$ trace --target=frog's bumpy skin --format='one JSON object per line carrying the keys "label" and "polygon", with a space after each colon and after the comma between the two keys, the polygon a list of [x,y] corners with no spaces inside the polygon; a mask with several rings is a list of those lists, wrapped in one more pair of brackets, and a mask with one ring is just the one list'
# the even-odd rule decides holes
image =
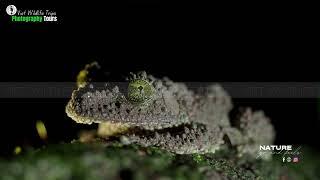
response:
{"label": "frog's bumpy skin", "polygon": [[163,149],[180,154],[203,153],[213,153],[220,148],[220,145],[224,143],[223,139],[223,135],[219,127],[212,128],[208,128],[204,125],[193,123],[188,126],[184,126],[182,131],[178,132],[156,132],[152,135],[143,135],[129,134],[124,136],[127,142],[132,143],[137,143],[143,146],[157,146]]}
{"label": "frog's bumpy skin", "polygon": [[216,84],[215,84],[208,87],[207,86],[207,91],[202,95],[197,97],[196,103],[194,105],[194,116],[192,117],[192,121],[193,121],[205,124],[209,126],[211,125],[224,127],[228,127],[230,126],[230,122],[228,117],[228,113],[229,113],[233,106],[231,100],[231,98],[227,93],[220,85]]}
{"label": "frog's bumpy skin", "polygon": [[[150,99],[143,103],[138,103],[130,101],[127,97],[125,92],[120,92],[119,87],[118,86],[108,87],[102,90],[96,90],[88,85],[73,92],[72,98],[66,107],[66,111],[69,117],[79,123],[83,123],[90,124],[94,122],[99,123],[107,121],[114,123],[123,123],[132,126],[138,126],[148,130],[156,129],[160,129],[175,126],[186,123],[189,123],[188,112],[188,106],[189,102],[184,103],[187,105],[179,103],[183,101],[189,101],[188,99],[184,100],[183,94],[178,93],[182,88],[177,85],[177,92],[172,91],[170,88],[174,87],[174,85],[165,85],[159,80],[155,80],[152,76],[148,79],[153,79],[152,84],[154,87],[154,93]],[[142,77],[147,80],[146,75],[134,75],[134,78]]]}
{"label": "frog's bumpy skin", "polygon": [[[257,156],[259,152],[259,146],[262,145],[268,145],[273,143],[275,136],[275,131],[271,123],[270,124],[270,119],[266,117],[264,113],[262,111],[258,111],[254,112],[249,108],[247,108],[242,114],[239,119],[239,127],[243,137],[243,142],[242,144],[238,146],[239,156],[241,156],[244,154],[248,154],[253,156]],[[271,158],[270,154],[267,154],[267,156],[262,156],[262,158],[267,159]]]}

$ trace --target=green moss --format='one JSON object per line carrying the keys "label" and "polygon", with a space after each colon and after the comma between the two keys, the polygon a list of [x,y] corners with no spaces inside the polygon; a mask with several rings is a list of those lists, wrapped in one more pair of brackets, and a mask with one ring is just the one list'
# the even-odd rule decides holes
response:
{"label": "green moss", "polygon": [[192,155],[194,161],[198,162],[196,163],[201,163],[205,162],[205,158],[204,155],[200,154],[196,154]]}
{"label": "green moss", "polygon": [[215,179],[219,178],[234,179],[243,179],[247,180],[254,179],[266,179],[270,180],[277,179],[281,176],[286,176],[295,179],[319,179],[319,166],[315,167],[312,163],[307,164],[307,155],[306,160],[302,165],[309,169],[306,172],[301,165],[293,164],[286,166],[279,161],[243,161],[234,157],[232,153],[222,152],[218,152],[215,154],[208,154],[202,155],[198,154],[186,155],[177,155],[160,149],[155,147],[144,148],[137,145],[121,145],[117,143],[106,145],[97,143],[91,144],[72,143],[68,144],[54,145],[37,150],[33,150],[9,160],[0,160],[0,177],[3,179],[17,179],[21,180],[26,179],[76,179],[78,180],[91,179],[95,180],[106,179],[201,179],[210,178]]}

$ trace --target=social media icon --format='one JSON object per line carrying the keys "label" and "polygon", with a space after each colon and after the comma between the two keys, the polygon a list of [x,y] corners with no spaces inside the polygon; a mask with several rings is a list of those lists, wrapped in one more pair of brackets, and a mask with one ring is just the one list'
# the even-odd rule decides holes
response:
{"label": "social media icon", "polygon": [[285,162],[285,159],[287,158],[283,157],[282,161]]}
{"label": "social media icon", "polygon": [[291,157],[287,157],[286,161],[287,159],[287,162],[291,162],[292,158],[291,160]]}
{"label": "social media icon", "polygon": [[296,163],[300,160],[299,159],[298,157],[294,157],[293,160],[294,163]]}

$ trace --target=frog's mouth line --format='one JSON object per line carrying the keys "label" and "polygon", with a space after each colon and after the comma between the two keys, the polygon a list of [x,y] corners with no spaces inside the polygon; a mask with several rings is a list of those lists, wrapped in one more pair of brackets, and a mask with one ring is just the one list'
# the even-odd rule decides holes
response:
{"label": "frog's mouth line", "polygon": [[[201,130],[201,133],[206,133],[207,130],[206,129],[205,125],[197,123],[190,123],[188,124],[183,124],[181,125],[168,128],[158,129],[150,130],[144,129],[137,127],[130,127],[126,130],[128,131],[123,131],[122,133],[118,133],[108,137],[106,138],[111,139],[109,138],[115,139],[119,138],[123,135],[134,136],[141,137],[149,139],[151,139],[157,136],[158,135],[169,135],[173,137],[180,136],[178,137],[182,137],[183,134],[187,134],[186,135],[196,128]],[[185,132],[187,128],[189,132]]]}
{"label": "frog's mouth line", "polygon": [[191,123],[174,127],[155,130],[151,130],[141,129],[137,127],[132,127],[127,131],[117,135],[109,137],[103,138],[107,143],[111,141],[116,141],[123,144],[138,144],[142,146],[156,146],[169,151],[179,154],[206,153],[210,152],[213,153],[220,148],[219,145],[224,143],[221,136],[221,140],[216,141],[216,143],[212,143],[210,140],[212,137],[212,135],[209,128],[208,130],[205,125],[196,123]]}

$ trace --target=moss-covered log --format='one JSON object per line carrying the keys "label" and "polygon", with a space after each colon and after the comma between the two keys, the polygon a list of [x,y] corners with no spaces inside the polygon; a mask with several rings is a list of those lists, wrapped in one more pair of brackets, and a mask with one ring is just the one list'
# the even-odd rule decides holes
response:
{"label": "moss-covered log", "polygon": [[37,150],[32,150],[21,154],[10,159],[6,159],[0,160],[0,177],[5,180],[18,179],[34,180],[50,179],[55,180],[59,179],[64,180],[74,179],[81,180],[88,179],[92,180],[119,179],[222,179],[265,179],[269,180],[276,179],[307,179],[314,180],[320,177],[319,170],[320,164],[314,156],[310,159],[305,153],[301,162],[295,164],[291,163],[282,163],[278,157],[273,161],[252,160],[244,159],[235,159],[232,152],[221,151],[214,154],[208,154],[202,155],[198,154],[182,155],[178,155],[153,147],[146,148],[135,145],[123,145],[116,143],[106,145],[102,143],[84,144],[76,142],[76,143],[53,145]]}

